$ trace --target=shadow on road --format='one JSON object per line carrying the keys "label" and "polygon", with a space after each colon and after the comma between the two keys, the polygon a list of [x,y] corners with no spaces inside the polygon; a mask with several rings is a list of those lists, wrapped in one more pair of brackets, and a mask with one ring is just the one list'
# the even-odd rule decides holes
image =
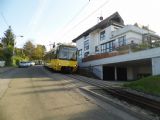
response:
{"label": "shadow on road", "polygon": [[[14,70],[7,72],[6,72],[2,74],[0,74],[0,78],[5,79],[25,78],[50,78],[50,75],[48,74],[52,74],[53,75],[58,73],[50,70],[49,70],[42,66],[31,66],[33,67],[23,68],[15,68]],[[52,81],[51,79],[47,81]],[[43,81],[43,80],[44,79],[40,80]],[[46,81],[45,79],[44,81]]]}

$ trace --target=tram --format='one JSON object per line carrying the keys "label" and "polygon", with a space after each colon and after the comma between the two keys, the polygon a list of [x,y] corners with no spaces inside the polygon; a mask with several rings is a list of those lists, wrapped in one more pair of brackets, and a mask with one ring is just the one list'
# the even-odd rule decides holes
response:
{"label": "tram", "polygon": [[67,72],[76,72],[78,66],[77,57],[77,49],[76,47],[72,45],[58,44],[55,48],[47,53],[46,54],[44,58],[45,63],[45,67],[46,66],[49,68],[53,69],[54,71]]}

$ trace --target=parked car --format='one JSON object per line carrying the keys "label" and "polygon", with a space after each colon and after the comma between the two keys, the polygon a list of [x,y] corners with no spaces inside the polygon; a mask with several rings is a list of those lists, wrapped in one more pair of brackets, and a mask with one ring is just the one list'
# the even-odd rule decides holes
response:
{"label": "parked car", "polygon": [[31,61],[30,64],[30,66],[34,66],[35,64],[35,62]]}
{"label": "parked car", "polygon": [[19,61],[19,67],[27,67],[31,66],[30,62],[25,61],[21,61],[20,63]]}

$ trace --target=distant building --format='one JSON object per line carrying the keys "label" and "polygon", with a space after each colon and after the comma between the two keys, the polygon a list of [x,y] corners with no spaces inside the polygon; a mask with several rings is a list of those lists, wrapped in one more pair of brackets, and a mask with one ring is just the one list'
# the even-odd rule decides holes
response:
{"label": "distant building", "polygon": [[149,30],[149,28],[144,26],[139,28],[138,24],[132,25],[124,25],[124,22],[118,12],[117,12],[102,21],[94,26],[87,30],[72,41],[76,43],[78,50],[78,55],[79,65],[81,68],[85,68],[92,71],[95,75],[104,80],[131,80],[136,79],[140,77],[151,75],[155,75],[160,74],[160,36],[156,35],[154,31]]}

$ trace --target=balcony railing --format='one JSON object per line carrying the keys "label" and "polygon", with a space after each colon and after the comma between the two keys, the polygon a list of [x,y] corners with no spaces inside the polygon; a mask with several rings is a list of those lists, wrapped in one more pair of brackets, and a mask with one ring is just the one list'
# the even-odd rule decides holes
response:
{"label": "balcony railing", "polygon": [[115,56],[127,54],[140,51],[154,48],[160,47],[160,41],[158,41],[154,43],[147,43],[149,42],[139,44],[135,44],[133,43],[119,47],[115,48],[114,51],[106,53],[97,54],[95,55],[91,55],[87,57],[82,59],[82,62],[86,62],[90,61],[95,60],[106,58],[114,57]]}

